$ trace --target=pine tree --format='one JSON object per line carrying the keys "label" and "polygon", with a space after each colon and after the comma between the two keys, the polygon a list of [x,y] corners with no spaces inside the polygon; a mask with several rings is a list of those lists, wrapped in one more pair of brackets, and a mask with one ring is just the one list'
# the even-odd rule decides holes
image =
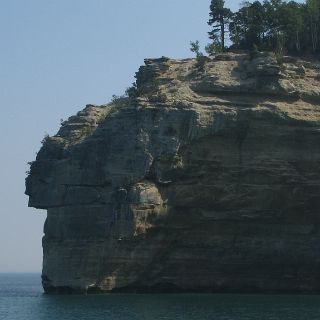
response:
{"label": "pine tree", "polygon": [[284,5],[283,12],[283,31],[286,36],[286,45],[289,52],[299,52],[301,49],[301,38],[303,33],[304,27],[304,13],[302,4],[292,1]]}
{"label": "pine tree", "polygon": [[243,7],[239,9],[239,11],[234,14],[231,21],[229,25],[230,33],[230,38],[235,44],[235,46],[239,48],[244,47],[248,49],[252,49],[254,44],[260,48],[262,44],[264,39],[265,34],[264,13],[264,8],[258,0],[252,3],[248,2],[243,3]]}
{"label": "pine tree", "polygon": [[225,7],[225,1],[223,0],[213,0],[211,1],[210,10],[210,18],[208,22],[209,25],[212,26],[212,30],[207,34],[209,34],[209,38],[213,41],[214,44],[220,44],[221,48],[221,52],[225,50],[225,36],[227,28],[226,27],[232,14],[230,9],[226,8]]}
{"label": "pine tree", "polygon": [[311,37],[312,49],[313,52],[316,52],[318,45],[319,39],[319,35],[320,15],[320,9],[319,0],[307,0],[306,3],[307,12],[309,23],[310,33]]}

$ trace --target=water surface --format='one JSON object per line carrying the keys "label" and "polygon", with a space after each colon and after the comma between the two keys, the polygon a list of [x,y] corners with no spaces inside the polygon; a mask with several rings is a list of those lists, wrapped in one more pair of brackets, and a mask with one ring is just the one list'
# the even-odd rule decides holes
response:
{"label": "water surface", "polygon": [[78,320],[82,319],[93,320],[99,319],[118,320],[162,320],[166,319],[189,320],[273,320],[320,320],[320,296],[286,295],[232,295],[228,294],[222,295],[192,294],[170,295],[128,295],[124,294],[110,295],[64,296],[43,295],[40,280],[40,274],[0,274],[0,320]]}

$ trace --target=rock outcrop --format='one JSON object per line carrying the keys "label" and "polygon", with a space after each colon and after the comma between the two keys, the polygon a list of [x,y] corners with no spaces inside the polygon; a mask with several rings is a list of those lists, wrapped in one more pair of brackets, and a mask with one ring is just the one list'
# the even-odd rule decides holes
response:
{"label": "rock outcrop", "polygon": [[47,293],[85,292],[320,292],[320,93],[319,80],[320,64],[285,57],[283,67],[279,66],[271,54],[260,54],[251,61],[246,55],[228,53],[210,59],[206,64],[204,72],[197,72],[194,60],[149,59],[136,75],[139,97],[118,99],[107,105],[99,106],[89,105],[82,111],[65,121],[55,136],[46,138],[26,181],[26,193],[29,197],[29,206],[47,210],[43,242],[44,255],[42,276],[44,289]]}

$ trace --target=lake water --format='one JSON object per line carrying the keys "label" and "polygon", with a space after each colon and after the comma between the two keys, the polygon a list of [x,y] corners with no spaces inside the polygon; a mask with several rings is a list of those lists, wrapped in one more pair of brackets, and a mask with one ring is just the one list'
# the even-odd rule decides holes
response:
{"label": "lake water", "polygon": [[123,294],[109,295],[65,296],[56,296],[44,295],[42,291],[39,274],[0,274],[0,320],[7,320],[78,320],[82,319],[91,320],[101,319],[116,320],[166,320],[170,319],[193,320],[266,320],[320,320],[320,296],[284,295],[233,295],[227,294],[221,295],[193,294],[171,295],[127,295]]}

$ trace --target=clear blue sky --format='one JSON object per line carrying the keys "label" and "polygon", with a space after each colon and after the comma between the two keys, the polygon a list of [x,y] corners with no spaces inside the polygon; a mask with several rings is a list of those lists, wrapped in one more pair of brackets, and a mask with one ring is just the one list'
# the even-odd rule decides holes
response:
{"label": "clear blue sky", "polygon": [[[41,238],[46,211],[27,208],[27,198],[24,194],[24,180],[28,161],[34,160],[45,132],[53,135],[58,129],[61,119],[65,119],[80,110],[88,103],[101,104],[107,102],[113,94],[120,94],[134,81],[134,75],[144,58],[166,56],[181,58],[190,56],[189,41],[199,39],[203,45],[207,42],[207,25],[209,0],[53,0],[0,0],[0,92],[1,110],[0,143],[1,156],[0,169],[0,197],[1,202],[0,215],[0,272],[9,272],[40,271],[42,260]],[[225,1],[234,10],[240,1]]]}

